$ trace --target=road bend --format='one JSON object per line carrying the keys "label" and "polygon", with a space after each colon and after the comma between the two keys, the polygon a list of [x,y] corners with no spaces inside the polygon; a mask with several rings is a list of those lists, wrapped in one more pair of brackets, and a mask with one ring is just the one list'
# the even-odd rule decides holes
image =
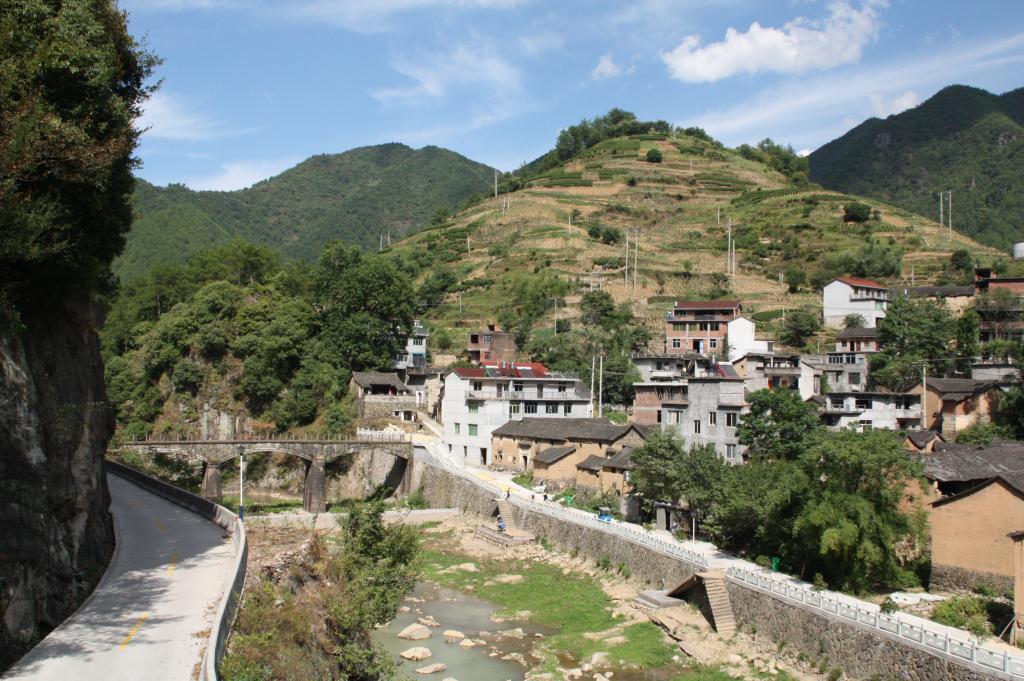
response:
{"label": "road bend", "polygon": [[107,475],[112,499],[111,507],[118,538],[116,551],[98,587],[80,609],[53,631],[3,676],[4,680],[62,681],[185,680],[196,678],[233,556],[232,542],[221,527],[114,475]]}

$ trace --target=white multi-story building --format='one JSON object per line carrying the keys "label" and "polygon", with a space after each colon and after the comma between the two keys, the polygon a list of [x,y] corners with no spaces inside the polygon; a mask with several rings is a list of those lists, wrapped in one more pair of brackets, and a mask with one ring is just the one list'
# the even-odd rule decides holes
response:
{"label": "white multi-story building", "polygon": [[840,277],[823,288],[823,313],[825,326],[832,328],[842,328],[846,317],[854,313],[863,317],[866,327],[875,328],[878,320],[885,317],[890,294],[887,288],[873,281],[854,277]]}
{"label": "white multi-story building", "polygon": [[799,355],[782,353],[778,354],[749,353],[732,363],[738,374],[744,378],[746,389],[748,393],[764,389],[790,389],[799,391],[801,398],[805,400],[819,393],[821,370],[806,361]]}
{"label": "white multi-story building", "polygon": [[415,320],[404,351],[395,358],[394,368],[400,370],[412,368],[423,369],[427,364],[427,342],[429,334],[419,320]]}
{"label": "white multi-story building", "polygon": [[717,453],[730,463],[742,463],[745,447],[737,441],[736,432],[741,414],[750,411],[745,399],[744,379],[736,374],[729,365],[718,365],[719,375],[715,377],[691,377],[687,379],[685,404],[662,404],[661,428],[672,432],[683,439],[687,446],[695,444],[712,444]]}
{"label": "white multi-story building", "polygon": [[920,395],[907,393],[860,392],[832,392],[822,398],[817,398],[821,406],[822,419],[825,425],[835,430],[851,427],[861,431],[873,429],[906,430],[920,429],[921,417]]}
{"label": "white multi-story building", "polygon": [[728,350],[727,359],[733,361],[751,353],[772,353],[774,349],[774,341],[756,339],[756,325],[753,320],[745,316],[738,316],[726,323],[727,333],[726,341]]}
{"label": "white multi-story building", "polygon": [[440,414],[443,424],[443,442],[449,451],[460,454],[469,462],[487,465],[492,463],[489,448],[494,430],[509,421],[534,417],[559,418],[582,418],[591,416],[591,395],[578,378],[551,372],[541,363],[485,362],[480,367],[456,368],[446,373]]}

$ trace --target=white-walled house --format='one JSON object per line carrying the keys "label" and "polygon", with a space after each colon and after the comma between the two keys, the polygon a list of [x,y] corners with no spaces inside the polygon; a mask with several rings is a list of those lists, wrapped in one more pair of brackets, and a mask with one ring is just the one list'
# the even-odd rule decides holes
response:
{"label": "white-walled house", "polygon": [[741,414],[750,411],[745,399],[744,379],[736,375],[730,365],[719,365],[720,375],[716,377],[689,378],[687,382],[687,395],[683,404],[662,404],[661,430],[672,432],[683,439],[688,446],[694,444],[711,444],[717,453],[729,463],[742,463],[745,449],[735,437]]}
{"label": "white-walled house", "polygon": [[745,385],[748,393],[764,389],[790,389],[799,391],[801,398],[805,400],[819,393],[821,370],[804,360],[800,355],[780,353],[781,354],[750,353],[735,360],[732,364],[738,374],[745,379]]}
{"label": "white-walled house", "polygon": [[840,392],[859,392],[867,389],[870,357],[879,350],[876,328],[847,328],[838,333],[835,350],[827,353],[827,363],[824,369],[830,389]]}
{"label": "white-walled house", "polygon": [[774,341],[760,340],[755,338],[756,330],[756,323],[747,316],[738,316],[727,323],[728,360],[732,361],[751,353],[772,353],[774,349]]}
{"label": "white-walled house", "polygon": [[920,404],[920,395],[908,393],[865,392],[832,392],[817,400],[821,406],[822,419],[825,425],[835,430],[852,427],[860,431],[874,429],[903,430],[916,430],[920,428],[922,411]]}
{"label": "white-walled house", "polygon": [[394,368],[400,370],[412,368],[423,369],[426,365],[428,332],[419,320],[414,320],[412,329],[403,352],[398,354],[395,359]]}
{"label": "white-walled house", "polygon": [[494,430],[511,420],[536,417],[553,418],[583,418],[592,416],[590,393],[576,377],[549,372],[542,363],[484,362],[480,367],[454,368],[445,375],[440,417],[443,423],[443,444],[452,452],[460,454],[469,462],[485,465],[492,464],[492,455],[489,451]]}
{"label": "white-walled house", "polygon": [[854,277],[839,277],[823,288],[823,313],[825,326],[831,328],[843,328],[846,316],[859,313],[864,319],[866,328],[875,328],[878,320],[885,317],[890,294],[887,288],[876,282]]}

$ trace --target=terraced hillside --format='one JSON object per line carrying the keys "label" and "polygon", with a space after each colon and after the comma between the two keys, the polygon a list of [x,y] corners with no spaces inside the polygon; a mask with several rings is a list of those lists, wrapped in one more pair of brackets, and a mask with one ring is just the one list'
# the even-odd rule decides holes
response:
{"label": "terraced hillside", "polygon": [[[448,224],[418,233],[396,245],[390,255],[428,284],[423,313],[435,328],[459,329],[450,334],[456,347],[463,341],[463,330],[482,323],[528,317],[534,326],[550,326],[554,319],[575,318],[581,293],[601,287],[649,324],[657,346],[663,309],[675,298],[739,296],[757,320],[776,318],[784,308],[820,307],[819,285],[849,271],[891,282],[921,283],[950,278],[949,262],[952,251],[965,248],[984,263],[1000,254],[954,232],[951,241],[937,223],[888,204],[811,187],[792,187],[783,175],[709,140],[687,136],[640,135],[603,141],[564,165],[528,180],[524,189],[493,197],[455,216]],[[864,223],[844,223],[844,206],[856,200],[870,205],[874,215]],[[639,253],[631,254],[628,286],[624,265],[626,230],[638,229]],[[725,277],[729,223],[738,250],[735,276]],[[659,149],[663,160],[659,164],[646,161],[649,149]]]}

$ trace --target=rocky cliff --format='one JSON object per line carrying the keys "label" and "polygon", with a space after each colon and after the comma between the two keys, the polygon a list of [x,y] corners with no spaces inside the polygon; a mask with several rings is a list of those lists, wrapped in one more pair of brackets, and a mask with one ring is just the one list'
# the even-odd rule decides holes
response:
{"label": "rocky cliff", "polygon": [[114,543],[107,487],[101,464],[114,423],[106,398],[93,306],[69,304],[62,309],[52,309],[25,321],[20,333],[0,334],[0,590],[0,671],[16,659],[24,650],[73,612],[95,585],[108,562]]}

